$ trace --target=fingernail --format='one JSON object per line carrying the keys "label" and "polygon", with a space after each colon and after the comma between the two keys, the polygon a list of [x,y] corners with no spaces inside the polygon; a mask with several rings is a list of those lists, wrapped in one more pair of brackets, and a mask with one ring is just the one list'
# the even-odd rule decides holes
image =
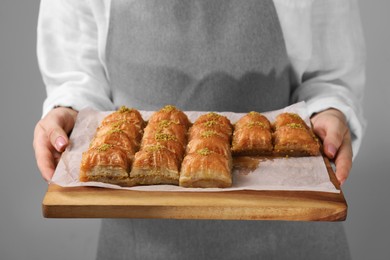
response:
{"label": "fingernail", "polygon": [[57,138],[55,142],[56,149],[59,151],[62,151],[66,145],[67,144],[65,139],[61,136],[57,137]]}
{"label": "fingernail", "polygon": [[331,157],[334,158],[336,154],[337,150],[333,145],[328,145],[327,148],[327,150]]}

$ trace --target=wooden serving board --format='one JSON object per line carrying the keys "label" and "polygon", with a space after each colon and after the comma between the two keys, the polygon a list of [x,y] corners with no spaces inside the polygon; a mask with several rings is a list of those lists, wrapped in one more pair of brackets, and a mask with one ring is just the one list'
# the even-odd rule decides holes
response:
{"label": "wooden serving board", "polygon": [[[240,191],[218,192],[173,192],[141,191],[118,190],[92,187],[82,187],[66,188],[51,184],[43,200],[42,207],[44,217],[49,218],[151,218],[174,219],[213,219],[236,220],[278,220],[301,221],[342,221],[346,219],[347,213],[347,204],[342,192],[338,193],[333,193],[306,191]],[[336,188],[340,188],[328,159],[324,159],[331,180]]]}

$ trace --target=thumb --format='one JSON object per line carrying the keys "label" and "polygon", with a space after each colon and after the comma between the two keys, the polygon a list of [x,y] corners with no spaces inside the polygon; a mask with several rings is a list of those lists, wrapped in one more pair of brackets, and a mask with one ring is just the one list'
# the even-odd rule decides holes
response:
{"label": "thumb", "polygon": [[323,141],[324,149],[325,154],[329,157],[328,158],[334,159],[343,141],[344,133],[339,129],[335,129],[334,127],[330,126],[326,131],[326,135]]}
{"label": "thumb", "polygon": [[49,133],[49,138],[50,142],[55,149],[59,152],[63,152],[67,146],[69,142],[69,141],[66,133],[61,127],[57,126],[53,128],[52,127]]}
{"label": "thumb", "polygon": [[46,118],[44,126],[46,130],[49,140],[52,146],[59,152],[63,152],[69,143],[68,133],[70,132],[74,125],[75,121],[75,117],[77,114],[73,110],[69,110],[69,108],[57,108],[51,111],[53,112]]}
{"label": "thumb", "polygon": [[344,137],[348,129],[343,123],[342,121],[338,120],[333,120],[336,118],[327,118],[328,120],[321,122],[317,122],[313,125],[313,129],[316,134],[323,140],[323,145],[324,151],[327,157],[331,159],[334,159],[337,153],[343,142]]}

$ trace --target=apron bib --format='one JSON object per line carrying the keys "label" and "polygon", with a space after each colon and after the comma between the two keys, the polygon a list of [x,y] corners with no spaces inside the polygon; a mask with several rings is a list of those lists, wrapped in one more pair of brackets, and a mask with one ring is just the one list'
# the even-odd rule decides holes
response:
{"label": "apron bib", "polygon": [[[112,89],[112,99],[117,106],[124,105],[144,110],[156,110],[167,104],[172,104],[183,110],[248,112],[253,110],[261,112],[281,108],[290,104],[290,67],[283,37],[273,0],[135,0],[131,1],[113,0],[111,4],[111,15],[106,54],[109,79]],[[97,258],[102,259],[349,259],[348,246],[342,225],[338,223],[328,223],[269,221],[170,220],[150,219],[103,219],[101,228]]]}
{"label": "apron bib", "polygon": [[111,3],[111,14],[106,53],[109,78],[113,91],[113,100],[116,105],[126,104],[132,107],[145,110],[156,110],[167,104],[172,104],[183,110],[248,112],[253,110],[266,111],[288,106],[290,94],[289,73],[289,63],[281,29],[275,9],[271,1],[248,0],[244,1],[234,0],[143,0],[136,1],[116,0]]}

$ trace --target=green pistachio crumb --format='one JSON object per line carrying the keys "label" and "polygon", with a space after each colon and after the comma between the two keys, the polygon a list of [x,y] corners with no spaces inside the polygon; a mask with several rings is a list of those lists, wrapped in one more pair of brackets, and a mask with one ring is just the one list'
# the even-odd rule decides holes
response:
{"label": "green pistachio crumb", "polygon": [[210,155],[212,152],[212,150],[211,152],[208,148],[205,148],[197,150],[197,153],[201,155],[206,156]]}
{"label": "green pistachio crumb", "polygon": [[119,113],[125,113],[133,111],[133,108],[129,108],[125,106],[121,106],[118,110]]}
{"label": "green pistachio crumb", "polygon": [[177,139],[174,135],[163,133],[156,133],[155,136],[155,140],[158,141],[162,141],[177,140]]}
{"label": "green pistachio crumb", "polygon": [[98,147],[97,146],[97,150],[100,152],[102,152],[106,151],[112,147],[112,145],[104,143],[105,144],[103,144]]}
{"label": "green pistachio crumb", "polygon": [[161,111],[166,112],[170,112],[176,110],[176,107],[172,105],[168,105],[164,106],[161,110]]}

